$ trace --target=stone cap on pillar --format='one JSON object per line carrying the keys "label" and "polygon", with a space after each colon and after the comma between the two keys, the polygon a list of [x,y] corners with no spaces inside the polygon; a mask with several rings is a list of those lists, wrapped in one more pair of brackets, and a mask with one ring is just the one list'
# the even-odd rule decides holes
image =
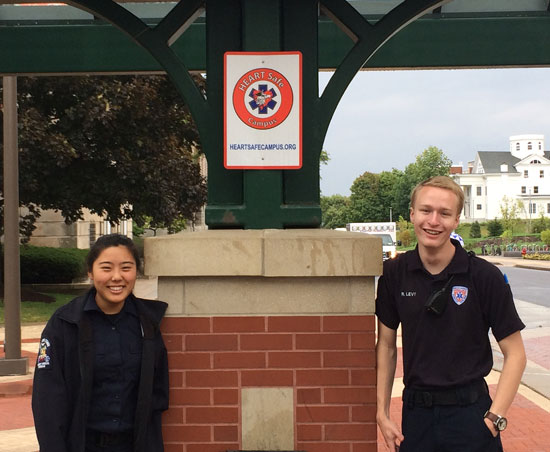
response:
{"label": "stone cap on pillar", "polygon": [[319,229],[269,229],[265,230],[212,230],[196,232],[189,232],[145,239],[145,274],[165,277],[190,276],[251,276],[274,277],[327,277],[376,276],[382,274],[382,248],[381,239],[367,234]]}

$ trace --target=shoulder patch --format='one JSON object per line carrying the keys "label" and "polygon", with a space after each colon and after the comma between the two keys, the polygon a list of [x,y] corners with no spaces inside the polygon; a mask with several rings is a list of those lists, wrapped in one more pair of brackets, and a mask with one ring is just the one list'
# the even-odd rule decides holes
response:
{"label": "shoulder patch", "polygon": [[39,350],[37,358],[37,369],[44,369],[49,367],[51,363],[50,364],[51,358],[50,354],[51,352],[51,346],[50,341],[46,338],[42,338],[40,344]]}
{"label": "shoulder patch", "polygon": [[452,298],[454,302],[458,305],[459,305],[463,304],[466,300],[468,295],[468,288],[463,286],[453,286],[451,292]]}

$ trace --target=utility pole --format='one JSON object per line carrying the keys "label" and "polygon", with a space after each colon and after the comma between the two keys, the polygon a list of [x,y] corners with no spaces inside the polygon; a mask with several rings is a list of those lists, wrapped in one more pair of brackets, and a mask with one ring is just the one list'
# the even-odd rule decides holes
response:
{"label": "utility pole", "polygon": [[17,78],[13,76],[3,76],[3,121],[4,133],[3,144],[4,154],[3,158],[4,190],[4,299],[5,321],[5,358],[0,360],[0,375],[19,375],[26,374],[28,370],[28,358],[21,358],[21,340],[20,307],[21,302],[20,281],[19,228],[18,152],[17,121]]}

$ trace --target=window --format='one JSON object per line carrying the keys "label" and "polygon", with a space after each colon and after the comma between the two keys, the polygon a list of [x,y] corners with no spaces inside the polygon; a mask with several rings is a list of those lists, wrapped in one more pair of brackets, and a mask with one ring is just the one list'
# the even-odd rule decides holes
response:
{"label": "window", "polygon": [[481,196],[482,194],[482,188],[483,187],[480,186],[476,187],[477,195],[477,196]]}
{"label": "window", "polygon": [[534,214],[536,214],[536,204],[534,203],[530,203],[529,206],[529,213]]}
{"label": "window", "polygon": [[539,191],[538,190],[539,187],[538,186],[534,186],[533,188],[533,192],[534,194],[538,194]]}
{"label": "window", "polygon": [[89,236],[90,248],[95,243],[96,239],[96,223],[92,222],[90,222],[89,229]]}
{"label": "window", "polygon": [[521,192],[522,194],[526,194],[526,186],[522,186],[521,188]]}
{"label": "window", "polygon": [[516,144],[516,151],[520,151],[520,144],[518,141]]}
{"label": "window", "polygon": [[532,143],[530,142],[528,142],[527,148],[528,150],[532,150]]}
{"label": "window", "polygon": [[537,159],[530,161],[530,164],[541,164],[541,161]]}
{"label": "window", "polygon": [[550,215],[550,203],[548,203],[547,206],[547,213],[549,213]]}
{"label": "window", "polygon": [[540,178],[544,178],[544,170],[540,170],[539,176]]}
{"label": "window", "polygon": [[542,150],[542,144],[540,141],[538,144],[538,149],[541,150]]}
{"label": "window", "polygon": [[524,170],[523,174],[524,178],[528,178],[528,170]]}
{"label": "window", "polygon": [[477,210],[482,210],[482,205],[481,204],[477,204],[476,207]]}

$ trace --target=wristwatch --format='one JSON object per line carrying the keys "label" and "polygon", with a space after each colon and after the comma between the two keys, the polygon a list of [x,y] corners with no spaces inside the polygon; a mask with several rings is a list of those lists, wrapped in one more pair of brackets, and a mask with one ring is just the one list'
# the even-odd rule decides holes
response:
{"label": "wristwatch", "polygon": [[489,411],[487,411],[484,416],[484,418],[487,418],[492,421],[496,429],[496,430],[500,432],[506,429],[507,425],[507,420],[506,418],[499,415],[497,415]]}

